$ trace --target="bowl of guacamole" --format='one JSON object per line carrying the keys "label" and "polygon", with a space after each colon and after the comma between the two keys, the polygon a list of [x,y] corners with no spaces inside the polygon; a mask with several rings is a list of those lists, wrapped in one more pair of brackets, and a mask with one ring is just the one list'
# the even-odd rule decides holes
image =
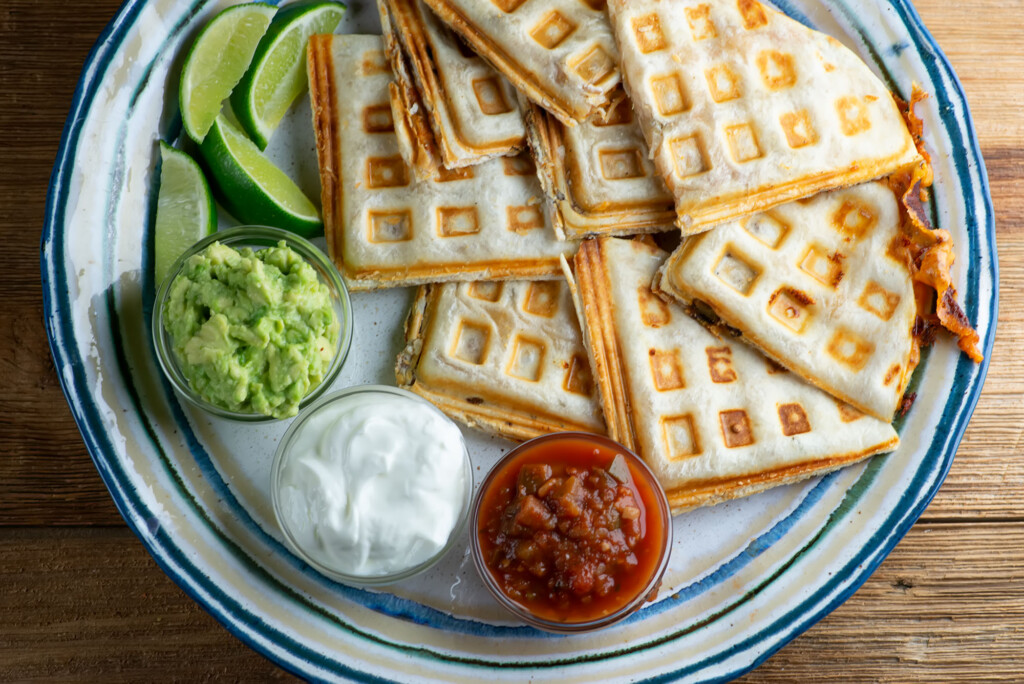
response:
{"label": "bowl of guacamole", "polygon": [[242,226],[217,232],[193,245],[174,265],[157,292],[153,314],[153,337],[159,363],[172,385],[189,402],[219,416],[246,421],[289,419],[326,390],[340,371],[351,342],[352,320],[349,294],[335,266],[317,247],[291,232],[264,226]]}

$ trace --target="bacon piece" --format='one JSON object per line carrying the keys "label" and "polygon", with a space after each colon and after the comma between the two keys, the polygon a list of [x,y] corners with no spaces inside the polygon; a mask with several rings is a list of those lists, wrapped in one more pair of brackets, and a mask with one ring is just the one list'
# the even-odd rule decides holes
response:
{"label": "bacon piece", "polygon": [[917,398],[917,392],[909,392],[903,397],[899,411],[899,416],[905,416],[908,412]]}
{"label": "bacon piece", "polygon": [[[936,313],[942,326],[958,337],[958,346],[976,362],[984,360],[979,348],[980,336],[971,326],[956,298],[956,290],[953,285],[950,270],[955,258],[952,239],[947,230],[930,230],[923,212],[917,213],[912,210],[912,204],[905,201],[904,205],[915,229],[910,246],[913,279],[929,286],[936,291]],[[914,191],[912,186],[908,193]]]}
{"label": "bacon piece", "polygon": [[934,289],[936,293],[936,312],[939,324],[958,337],[958,346],[976,363],[984,359],[979,348],[980,336],[971,326],[957,300],[950,269],[955,259],[952,239],[948,231],[932,229],[923,204],[928,200],[927,188],[932,184],[933,176],[929,157],[923,145],[923,123],[914,112],[914,105],[928,96],[915,84],[910,103],[898,101],[903,111],[908,127],[926,163],[891,177],[890,184],[900,197],[904,212],[902,227],[905,238],[903,245],[907,251],[913,279]]}
{"label": "bacon piece", "polygon": [[927,347],[931,346],[934,342],[941,324],[938,321],[937,316],[917,316],[912,333],[921,348]]}
{"label": "bacon piece", "polygon": [[909,102],[894,96],[898,107],[902,114],[919,153],[924,161],[922,168],[924,172],[919,193],[920,201],[924,202],[928,201],[926,188],[932,185],[933,178],[930,155],[925,147],[923,137],[923,120],[918,117],[914,109],[916,104],[928,98],[928,94],[915,82],[912,86],[912,94]]}

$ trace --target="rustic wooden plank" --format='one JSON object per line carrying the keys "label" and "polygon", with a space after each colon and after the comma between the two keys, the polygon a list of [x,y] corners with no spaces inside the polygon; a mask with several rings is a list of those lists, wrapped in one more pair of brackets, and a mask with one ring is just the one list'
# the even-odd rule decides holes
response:
{"label": "rustic wooden plank", "polygon": [[[825,682],[956,682],[990,680],[1020,681],[1024,653],[1024,524],[972,524],[968,534],[960,524],[917,525],[871,578],[850,600],[741,681],[747,684],[802,681]],[[956,561],[952,563],[949,549],[957,549]]]}
{"label": "rustic wooden plank", "polygon": [[120,528],[75,529],[0,528],[0,637],[0,681],[58,680],[63,681],[200,681],[225,679],[232,681],[293,681],[292,677],[245,646],[191,600],[163,573],[128,529]]}
{"label": "rustic wooden plank", "polygon": [[49,177],[82,63],[98,36],[117,9],[120,0],[106,0],[74,7],[74,21],[68,21],[67,9],[58,3],[14,0],[0,6],[0,92],[4,93],[0,114],[0,234],[4,235],[5,264],[0,273],[0,387],[0,502],[0,524],[123,524],[87,453],[61,391],[49,352],[43,325],[42,294],[39,272],[39,243]]}
{"label": "rustic wooden plank", "polygon": [[1024,15],[1024,1],[975,0],[961,3],[924,0],[915,3],[922,17],[955,68],[967,94],[988,171],[995,208],[1000,269],[1000,307],[997,338],[984,391],[946,482],[925,514],[925,519],[1019,519],[1024,512],[1021,502],[1024,487],[1024,415],[1024,358],[1019,351],[1024,347],[1024,221],[1024,196],[1019,190],[1019,179],[1024,177],[1024,99],[1024,35],[1019,18]]}
{"label": "rustic wooden plank", "polygon": [[1024,53],[1021,49],[1021,18],[1024,14],[1024,0],[971,0],[967,2],[949,2],[945,0],[915,0],[914,4],[927,27],[953,65],[963,85],[983,145],[1019,148],[1024,137],[1024,89],[1019,88],[1024,68]]}

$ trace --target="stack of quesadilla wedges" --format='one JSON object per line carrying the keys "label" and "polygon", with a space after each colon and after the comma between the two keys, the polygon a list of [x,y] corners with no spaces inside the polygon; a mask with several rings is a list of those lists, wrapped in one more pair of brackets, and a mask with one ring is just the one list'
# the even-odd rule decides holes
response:
{"label": "stack of quesadilla wedges", "polygon": [[907,391],[921,351],[940,323],[954,330],[964,351],[979,359],[976,338],[956,304],[949,235],[926,226],[918,199],[931,178],[918,119],[854,53],[837,41],[752,0],[602,0],[378,0],[385,36],[314,36],[308,59],[328,250],[353,291],[417,285],[396,370],[398,382],[469,426],[519,441],[562,429],[606,433],[638,453],[655,470],[676,512],[812,477],[896,448],[900,439],[890,423],[909,406]]}

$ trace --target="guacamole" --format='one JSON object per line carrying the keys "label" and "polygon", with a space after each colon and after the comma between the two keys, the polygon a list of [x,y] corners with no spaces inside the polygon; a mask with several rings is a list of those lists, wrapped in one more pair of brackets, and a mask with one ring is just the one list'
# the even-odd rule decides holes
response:
{"label": "guacamole", "polygon": [[280,418],[296,415],[301,399],[322,381],[337,348],[340,325],[327,287],[319,280],[315,269],[282,241],[278,245],[255,252],[248,248],[237,250],[216,242],[189,259],[171,284],[162,317],[181,370],[194,391],[209,403],[235,412],[258,413]]}

